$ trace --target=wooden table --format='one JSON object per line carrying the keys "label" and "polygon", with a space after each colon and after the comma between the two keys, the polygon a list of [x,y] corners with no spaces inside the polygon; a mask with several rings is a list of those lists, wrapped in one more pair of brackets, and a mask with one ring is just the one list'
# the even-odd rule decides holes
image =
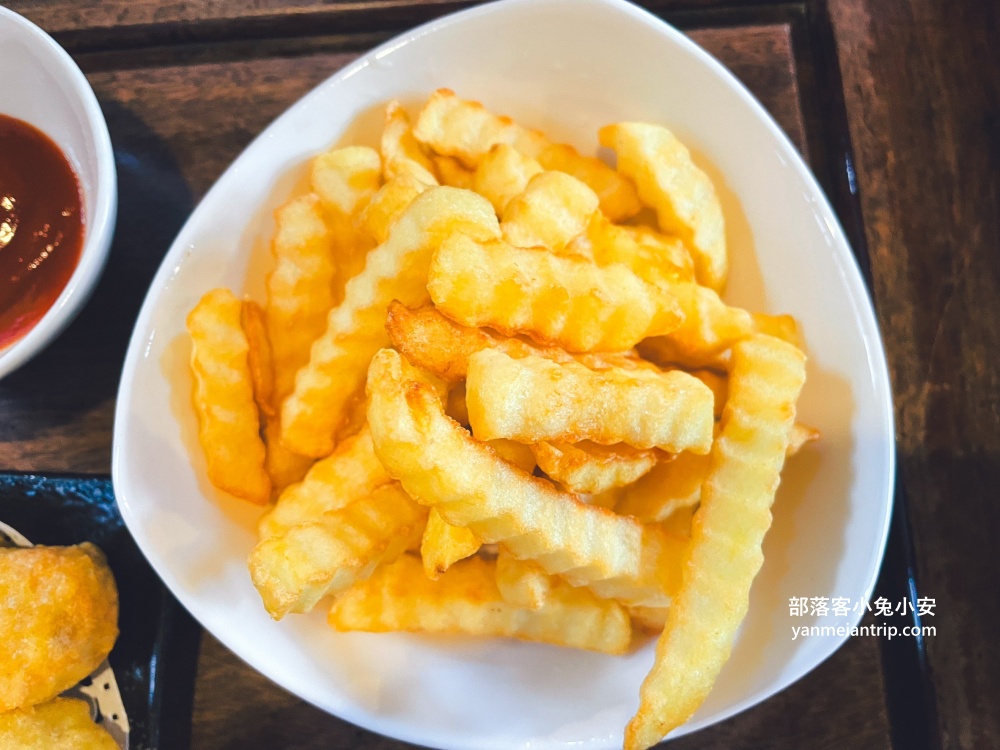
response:
{"label": "wooden table", "polygon": [[[996,637],[1000,615],[994,535],[1000,530],[1000,439],[1000,367],[997,356],[1000,325],[1000,67],[995,50],[1000,34],[996,4],[975,2],[852,0],[777,2],[766,0],[653,0],[644,4],[688,33],[747,83],[802,151],[833,200],[870,276],[894,382],[902,494],[879,590],[897,601],[915,581],[921,595],[936,598],[935,635],[921,649],[913,639],[854,638],[806,678],[754,709],[670,746],[680,748],[734,747],[843,748],[996,747],[1000,742],[1000,653]],[[470,3],[447,0],[183,0],[163,5],[155,0],[8,0],[7,4],[43,26],[70,50],[88,75],[105,110],[117,155],[121,201],[116,239],[103,281],[79,318],[52,347],[0,385],[0,471],[108,475],[115,392],[128,337],[147,285],[175,233],[205,190],[254,135],[298,97],[357,55],[393,33]],[[205,635],[199,658],[192,731],[194,748],[277,748],[404,747],[321,713],[274,687]]]}

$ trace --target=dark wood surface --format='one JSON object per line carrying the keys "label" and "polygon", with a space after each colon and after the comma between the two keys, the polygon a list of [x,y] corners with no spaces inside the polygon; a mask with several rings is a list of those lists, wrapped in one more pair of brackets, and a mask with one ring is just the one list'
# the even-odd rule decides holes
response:
{"label": "dark wood surface", "polygon": [[[993,539],[1000,527],[996,487],[1000,485],[1000,369],[997,354],[1000,332],[1000,61],[995,50],[1000,38],[997,4],[935,0],[830,0],[829,29],[821,3],[765,3],[718,0],[643,3],[681,25],[744,80],[806,155],[838,207],[848,231],[863,231],[871,261],[873,294],[886,342],[894,385],[902,483],[910,500],[880,586],[907,585],[906,521],[910,526],[920,595],[935,597],[937,635],[927,639],[926,655],[905,642],[889,649],[876,638],[855,638],[807,677],[754,709],[673,745],[680,748],[853,747],[990,747],[1000,746],[1000,653],[995,636],[1000,613]],[[361,52],[398,30],[468,4],[446,0],[368,0],[324,3],[317,0],[113,1],[13,0],[5,3],[49,29],[74,53],[101,98],[116,147],[121,191],[117,237],[104,278],[81,316],[46,353],[0,384],[0,470],[108,474],[115,391],[127,340],[146,287],[171,240],[201,195],[254,135],[304,92]],[[271,685],[206,635],[200,657],[193,724],[194,748],[403,748],[323,714]]]}

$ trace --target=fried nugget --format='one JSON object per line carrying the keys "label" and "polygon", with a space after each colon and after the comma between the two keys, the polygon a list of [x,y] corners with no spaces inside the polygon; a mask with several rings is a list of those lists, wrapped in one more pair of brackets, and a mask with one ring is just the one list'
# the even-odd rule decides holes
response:
{"label": "fried nugget", "polygon": [[58,698],[47,703],[29,708],[0,713],[0,750],[118,750],[118,745],[109,733],[91,719],[89,706],[84,701],[76,699]]}
{"label": "fried nugget", "polygon": [[71,547],[0,548],[0,712],[33,705],[51,699],[93,672],[108,655],[118,635],[118,595],[114,579],[102,552],[91,543]]}

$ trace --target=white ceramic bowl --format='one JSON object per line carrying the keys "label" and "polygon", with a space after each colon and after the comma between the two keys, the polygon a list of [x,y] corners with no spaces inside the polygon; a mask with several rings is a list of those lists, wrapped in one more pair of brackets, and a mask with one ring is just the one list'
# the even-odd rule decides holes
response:
{"label": "white ceramic bowl", "polygon": [[184,317],[206,289],[222,285],[260,295],[274,208],[290,196],[310,157],[344,137],[374,143],[382,104],[394,96],[413,101],[442,85],[595,152],[597,126],[626,118],[664,123],[676,131],[719,184],[727,217],[733,276],[726,298],[751,309],[795,314],[801,322],[810,357],[800,419],[823,430],[823,441],[789,463],[774,509],[775,521],[765,543],[765,564],[752,589],[749,614],[731,657],[708,700],[678,735],[709,725],[757,703],[798,679],[838,649],[845,636],[792,638],[791,625],[854,626],[864,609],[845,617],[789,616],[789,596],[842,597],[862,603],[873,589],[883,550],[891,504],[894,456],[889,380],[876,320],[857,265],[828,202],[793,147],[757,101],[723,67],[679,32],[622,0],[507,0],[450,16],[398,37],[333,76],[281,116],[235,161],[197,208],[168,253],[142,308],[124,366],[115,424],[113,479],[122,514],[137,543],[174,594],[208,630],[253,667],[307,701],[358,725],[422,745],[447,748],[620,748],[624,726],[638,704],[638,688],[653,659],[652,642],[626,657],[612,657],[515,642],[393,634],[332,633],[322,611],[274,623],[265,613],[245,568],[258,511],[209,487],[192,414]]}
{"label": "white ceramic bowl", "polygon": [[106,123],[95,95],[84,75],[64,49],[38,27],[10,10],[0,7],[0,66],[2,70],[3,91],[0,97],[0,113],[26,121],[48,135],[64,153],[78,176],[83,194],[84,240],[78,265],[64,289],[40,321],[22,337],[0,350],[0,378],[15,370],[50,343],[77,314],[96,284],[107,257],[114,231],[117,202],[117,181],[113,151]]}

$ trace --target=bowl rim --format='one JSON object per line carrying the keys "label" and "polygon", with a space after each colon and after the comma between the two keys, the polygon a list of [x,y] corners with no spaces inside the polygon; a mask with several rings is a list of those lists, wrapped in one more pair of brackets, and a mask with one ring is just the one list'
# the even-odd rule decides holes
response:
{"label": "bowl rim", "polygon": [[[243,156],[271,137],[278,121],[291,111],[320,96],[325,87],[353,75],[397,49],[448,26],[497,12],[501,9],[562,3],[576,7],[602,6],[624,14],[647,27],[651,27],[716,74],[758,117],[788,154],[798,176],[811,187],[831,231],[847,249],[851,289],[861,294],[871,313],[871,325],[864,325],[861,332],[872,379],[877,391],[886,394],[878,421],[885,426],[890,439],[879,448],[886,469],[878,495],[885,498],[885,512],[871,549],[868,581],[864,582],[865,599],[869,599],[875,587],[886,547],[893,508],[896,465],[895,422],[887,359],[871,295],[851,245],[822,187],[784,131],[748,88],[718,60],[674,26],[649,11],[623,0],[495,0],[436,18],[405,31],[375,47],[327,77],[286,108],[240,152],[203,197],[177,235],[151,283],[137,319],[123,368],[118,394],[119,406],[133,390],[136,370],[147,341],[135,335],[149,328],[156,300],[175,273],[177,265],[190,250],[190,237],[215,193],[231,173],[239,170]],[[489,738],[457,744],[440,736],[430,736],[398,719],[383,717],[339,701],[335,712],[281,680],[275,679],[259,669],[253,656],[235,652],[236,656],[268,679],[323,710],[353,724],[402,741],[445,748],[494,748]],[[815,663],[797,675],[776,683],[762,694],[739,701],[714,716],[686,723],[666,737],[672,739],[720,723],[776,695],[802,678],[832,656],[851,636],[832,637]],[[142,524],[130,505],[123,465],[126,449],[122,440],[127,420],[126,409],[116,409],[112,463],[112,476],[119,508],[127,527]],[[200,605],[178,585],[176,578],[162,560],[148,558],[151,566],[165,582],[183,604],[201,622]],[[541,743],[538,747],[554,747],[554,743]]]}
{"label": "bowl rim", "polygon": [[96,95],[82,71],[66,50],[41,28],[16,12],[0,6],[0,23],[9,23],[20,32],[25,40],[29,40],[33,48],[48,56],[57,66],[61,75],[71,83],[74,94],[82,105],[86,116],[83,123],[85,135],[90,141],[97,156],[96,173],[96,187],[93,192],[94,208],[92,216],[85,216],[83,244],[78,262],[69,280],[55,301],[36,324],[23,336],[0,350],[0,378],[5,377],[23,365],[50,344],[76,316],[95,287],[109,255],[117,216],[117,177],[114,154],[108,127]]}

